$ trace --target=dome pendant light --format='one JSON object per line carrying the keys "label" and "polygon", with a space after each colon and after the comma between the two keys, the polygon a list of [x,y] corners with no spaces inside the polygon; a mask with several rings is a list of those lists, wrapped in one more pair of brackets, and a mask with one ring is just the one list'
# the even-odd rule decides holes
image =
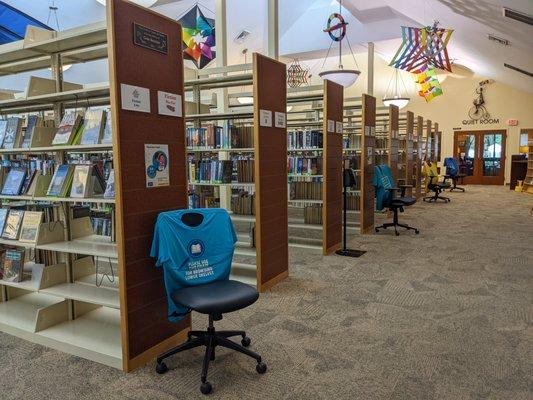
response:
{"label": "dome pendant light", "polygon": [[[402,96],[399,86],[399,82],[401,78],[399,74],[399,70],[395,68],[393,75],[389,83],[385,96],[382,100],[383,104],[386,106],[394,105],[401,109],[403,108],[409,103],[410,99],[409,97]],[[394,79],[394,92],[389,94],[389,90],[393,81]],[[402,80],[403,85],[406,92],[405,85]]]}
{"label": "dome pendant light", "polygon": [[[339,84],[346,88],[354,84],[361,73],[359,70],[352,70],[344,69],[342,63],[342,40],[346,37],[351,52],[353,57],[353,52],[348,39],[346,36],[347,25],[341,13],[342,11],[342,0],[339,0],[339,13],[335,13],[331,14],[328,20],[326,29],[323,31],[328,33],[333,42],[339,42],[339,69],[320,72],[319,75],[322,79],[326,79]],[[325,62],[329,54],[330,47],[324,61]],[[357,65],[357,62],[354,57],[355,64]]]}

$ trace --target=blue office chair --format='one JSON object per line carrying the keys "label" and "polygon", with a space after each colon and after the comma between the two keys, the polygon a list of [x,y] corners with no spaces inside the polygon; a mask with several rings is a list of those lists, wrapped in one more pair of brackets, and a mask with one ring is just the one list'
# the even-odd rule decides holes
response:
{"label": "blue office chair", "polygon": [[[394,184],[394,181],[390,167],[387,165],[377,165],[375,168],[375,172],[373,182],[376,194],[376,208],[379,212],[386,207],[393,212],[393,223],[385,223],[380,226],[374,228],[377,233],[381,229],[386,229],[389,227],[394,227],[396,236],[399,236],[398,227],[402,227],[408,230],[414,230],[415,234],[419,234],[419,230],[408,225],[399,223],[398,216],[398,212],[404,212],[404,207],[409,206],[416,203],[416,199],[405,195],[406,189],[413,186],[409,185],[400,185],[397,188]],[[395,194],[397,191],[401,191],[401,197],[396,197]]]}
{"label": "blue office chair", "polygon": [[[156,373],[163,374],[169,370],[163,359],[183,351],[202,346],[206,347],[202,369],[200,390],[204,394],[209,394],[212,390],[212,386],[207,380],[209,362],[215,360],[215,348],[220,346],[235,350],[255,359],[257,373],[266,373],[267,367],[260,356],[246,348],[251,345],[251,340],[244,331],[215,331],[214,322],[222,319],[223,314],[236,311],[249,306],[258,299],[259,293],[252,287],[243,283],[229,279],[236,236],[229,214],[224,209],[193,209],[167,212],[158,215],[152,247],[151,256],[157,258],[156,265],[163,266],[169,305],[169,320],[176,321],[193,311],[208,315],[209,323],[206,331],[189,331],[186,342],[161,354],[157,359]],[[241,336],[241,345],[228,338]]]}
{"label": "blue office chair", "polygon": [[447,157],[444,161],[444,165],[446,169],[446,174],[444,177],[445,184],[447,179],[451,179],[453,185],[450,189],[450,191],[459,190],[465,193],[465,189],[457,186],[458,181],[463,179],[467,175],[460,172],[459,164],[456,158],[451,157]]}

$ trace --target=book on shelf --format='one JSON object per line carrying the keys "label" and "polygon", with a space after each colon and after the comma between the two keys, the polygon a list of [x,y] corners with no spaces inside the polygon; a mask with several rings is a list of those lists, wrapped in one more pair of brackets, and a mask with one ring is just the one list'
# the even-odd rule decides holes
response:
{"label": "book on shelf", "polygon": [[220,207],[220,200],[215,194],[215,188],[207,186],[198,186],[193,190],[189,192],[188,197],[188,208],[216,208]]}
{"label": "book on shelf", "polygon": [[74,165],[68,164],[63,164],[58,167],[52,179],[46,195],[56,197],[66,197],[73,177]]}
{"label": "book on shelf", "polygon": [[19,241],[23,242],[36,243],[39,229],[43,216],[43,212],[39,211],[25,211],[24,214],[22,225],[21,225]]}
{"label": "book on shelf", "polygon": [[322,224],[322,209],[323,211],[322,205],[312,205],[304,207],[304,223],[307,224]]}
{"label": "book on shelf", "polygon": [[109,174],[109,176],[107,180],[106,186],[104,194],[104,198],[114,198],[115,196],[115,187],[114,170],[112,169]]}
{"label": "book on shelf", "polygon": [[232,191],[231,198],[231,210],[234,214],[247,215],[255,215],[255,194],[247,191],[241,190]]}
{"label": "book on shelf", "polygon": [[308,156],[290,156],[287,160],[288,173],[298,175],[296,174],[307,175],[321,175],[323,170],[322,165],[322,157]]}
{"label": "book on shelf", "polygon": [[106,115],[105,124],[103,134],[101,141],[102,144],[111,144],[112,142],[112,121],[111,112],[109,109],[106,113]]}
{"label": "book on shelf", "polygon": [[7,119],[0,119],[0,147],[4,146],[3,145],[4,139],[6,132],[8,123]]}
{"label": "book on shelf", "polygon": [[27,171],[25,179],[20,192],[21,195],[27,194],[31,185],[35,179],[36,173],[37,175],[37,171],[36,169],[32,169],[28,171]]}
{"label": "book on shelf", "polygon": [[21,137],[22,123],[22,119],[17,117],[11,117],[7,119],[7,124],[3,141],[2,146],[5,149],[11,149],[16,148]]}
{"label": "book on shelf", "polygon": [[68,112],[64,114],[64,115],[52,142],[52,145],[69,145],[74,143],[76,136],[81,124],[82,120],[82,116],[74,112]]}
{"label": "book on shelf", "polygon": [[2,238],[15,240],[19,238],[20,228],[24,214],[24,210],[10,209],[7,216],[4,228],[2,234]]}
{"label": "book on shelf", "polygon": [[289,198],[296,201],[301,200],[322,200],[322,188],[323,184],[320,180],[316,181],[298,180],[299,177],[293,177],[289,183]]}
{"label": "book on shelf", "polygon": [[9,209],[5,208],[0,208],[0,232],[3,232]]}
{"label": "book on shelf", "polygon": [[25,250],[14,250],[10,249],[5,252],[3,263],[3,275],[2,279],[5,281],[14,282],[18,282],[22,281],[23,274],[24,258]]}
{"label": "book on shelf", "polygon": [[105,184],[103,177],[97,165],[85,164],[75,165],[74,168],[71,188],[70,193],[70,197],[78,198],[93,197],[101,196],[104,192]]}
{"label": "book on shelf", "polygon": [[101,109],[88,109],[85,114],[83,118],[83,122],[81,126],[81,134],[80,145],[92,145],[100,143],[103,133],[105,129],[106,118],[106,114],[105,110]]}
{"label": "book on shelf", "polygon": [[42,122],[42,118],[36,115],[29,115],[26,121],[26,125],[24,129],[24,132],[22,137],[21,148],[29,148],[31,143],[34,131],[37,126],[41,126]]}
{"label": "book on shelf", "polygon": [[288,149],[296,149],[319,148],[323,148],[323,136],[321,131],[315,130],[307,130],[305,131],[292,131],[287,133],[287,145]]}
{"label": "book on shelf", "polygon": [[70,197],[79,198],[87,197],[90,192],[90,183],[91,165],[76,165],[74,168],[72,185],[71,186]]}
{"label": "book on shelf", "polygon": [[190,161],[188,170],[189,176],[189,182],[193,184],[198,182],[207,183],[231,183],[233,171],[233,162],[230,160],[204,159],[203,160],[193,161],[195,160]]}
{"label": "book on shelf", "polygon": [[24,184],[26,176],[26,170],[23,168],[12,168],[7,175],[7,177],[3,186],[1,194],[4,195],[15,195],[13,196],[19,195]]}
{"label": "book on shelf", "polygon": [[254,183],[254,163],[255,165],[254,159],[250,158],[237,158],[235,161],[236,165],[237,175],[237,182],[248,183]]}
{"label": "book on shelf", "polygon": [[210,124],[204,127],[188,127],[186,131],[186,144],[188,148],[195,149],[216,149],[239,148],[250,148],[254,147],[253,136],[253,126],[249,125],[233,125],[226,120],[223,127]]}

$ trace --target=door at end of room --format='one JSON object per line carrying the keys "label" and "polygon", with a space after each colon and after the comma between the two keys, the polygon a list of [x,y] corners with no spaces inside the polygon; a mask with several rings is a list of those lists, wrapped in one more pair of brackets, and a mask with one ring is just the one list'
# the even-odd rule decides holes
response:
{"label": "door at end of room", "polygon": [[503,185],[505,180],[505,162],[506,130],[485,130],[483,131],[462,131],[454,133],[454,157],[458,158],[460,162],[461,172],[466,174],[465,183],[473,184],[496,185]]}

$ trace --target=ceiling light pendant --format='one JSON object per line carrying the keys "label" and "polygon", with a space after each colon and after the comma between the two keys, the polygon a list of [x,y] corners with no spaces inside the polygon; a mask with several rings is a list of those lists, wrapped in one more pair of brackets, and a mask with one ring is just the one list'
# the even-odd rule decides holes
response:
{"label": "ceiling light pendant", "polygon": [[[402,95],[400,90],[399,81],[401,80],[405,90],[406,91],[405,85],[399,74],[399,70],[395,68],[384,97],[382,101],[385,106],[395,105],[400,109],[404,108],[409,102],[410,98]],[[394,82],[393,92],[388,92],[392,85],[390,84]]]}
{"label": "ceiling light pendant", "polygon": [[[335,13],[331,14],[328,20],[326,29],[323,31],[328,33],[333,42],[339,42],[339,69],[320,72],[319,75],[322,79],[326,79],[339,84],[346,88],[354,84],[358,78],[360,74],[359,70],[344,69],[342,63],[342,40],[346,37],[351,52],[357,67],[357,62],[354,56],[348,39],[346,36],[347,25],[341,13],[342,11],[342,0],[339,0],[339,13]],[[324,62],[324,64],[329,54],[329,49]]]}

